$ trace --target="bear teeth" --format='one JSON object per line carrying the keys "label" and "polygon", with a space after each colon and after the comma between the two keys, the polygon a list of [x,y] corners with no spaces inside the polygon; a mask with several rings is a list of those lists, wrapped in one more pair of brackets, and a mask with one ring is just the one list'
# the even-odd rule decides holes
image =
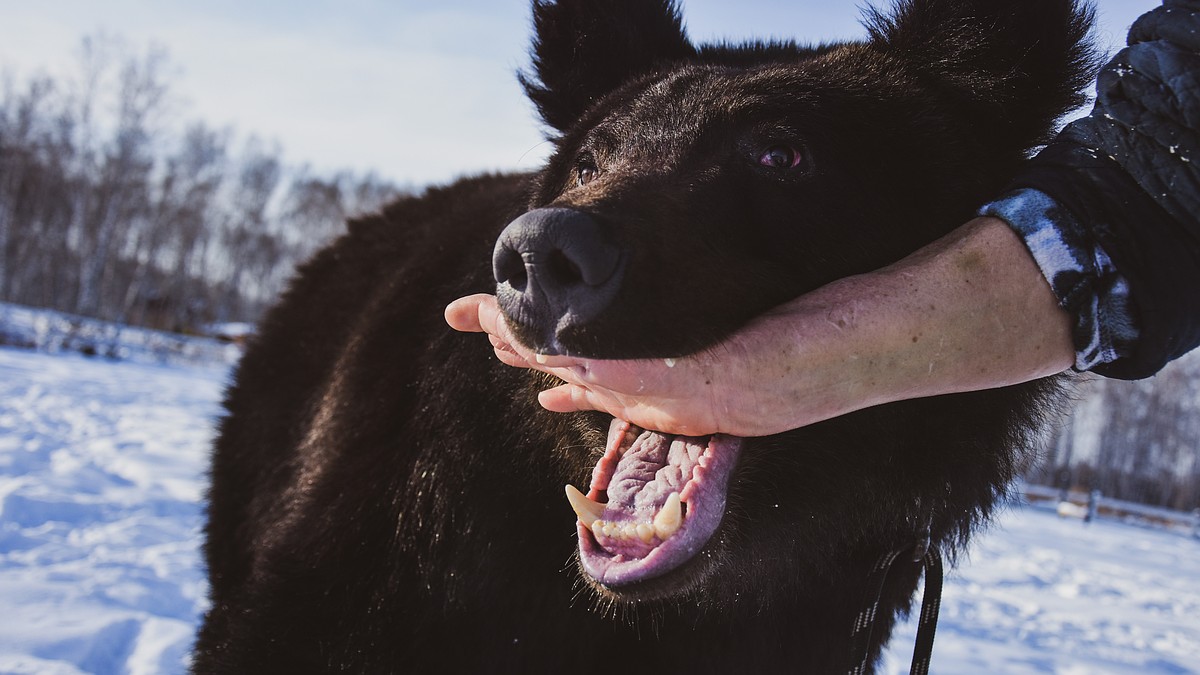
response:
{"label": "bear teeth", "polygon": [[573,509],[581,522],[590,528],[590,523],[600,519],[605,509],[605,506],[589,498],[572,485],[567,484],[565,489],[567,498]]}
{"label": "bear teeth", "polygon": [[637,538],[649,545],[656,536],[660,541],[664,541],[677,532],[682,525],[683,515],[682,502],[678,491],[671,494],[650,523],[618,523],[607,521],[602,518],[606,506],[589,498],[572,485],[567,485],[565,489],[567,497],[580,522],[590,531],[613,539],[630,540]]}
{"label": "bear teeth", "polygon": [[682,505],[679,492],[672,492],[659,512],[655,515],[653,523],[654,529],[659,538],[664,540],[675,533],[680,528],[682,521]]}

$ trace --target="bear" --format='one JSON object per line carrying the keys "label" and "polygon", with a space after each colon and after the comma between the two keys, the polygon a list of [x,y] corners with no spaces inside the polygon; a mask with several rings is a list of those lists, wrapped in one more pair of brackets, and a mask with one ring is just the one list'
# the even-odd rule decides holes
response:
{"label": "bear", "polygon": [[[539,408],[535,397],[553,378],[498,363],[485,339],[450,331],[441,317],[448,302],[470,293],[494,292],[520,341],[547,354],[670,359],[710,347],[758,314],[827,282],[887,265],[948,233],[998,193],[1061,117],[1082,103],[1096,63],[1089,37],[1092,9],[1081,0],[896,0],[890,9],[866,9],[862,40],[815,45],[782,41],[697,45],[688,38],[675,0],[533,0],[532,66],[517,76],[547,127],[554,153],[536,173],[470,176],[349,221],[346,233],[303,265],[248,347],[229,389],[212,459],[204,548],[212,599],[194,648],[192,672],[511,673],[814,673],[871,671],[897,618],[911,609],[926,549],[953,561],[1034,454],[1040,428],[1061,410],[1069,375],[996,389],[889,403],[767,438],[674,437],[593,412],[554,414]],[[875,595],[868,582],[881,559],[897,559]],[[864,607],[873,608],[870,634],[855,632]]]}

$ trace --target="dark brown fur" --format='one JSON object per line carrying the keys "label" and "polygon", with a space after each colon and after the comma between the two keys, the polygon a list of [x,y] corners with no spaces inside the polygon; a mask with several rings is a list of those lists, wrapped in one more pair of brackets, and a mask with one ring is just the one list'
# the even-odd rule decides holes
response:
{"label": "dark brown fur", "polygon": [[[609,592],[584,584],[574,562],[574,517],[561,494],[564,483],[584,485],[602,448],[607,420],[600,414],[553,415],[538,408],[532,394],[544,384],[536,374],[499,365],[484,338],[453,333],[442,322],[442,308],[457,296],[494,289],[490,266],[493,242],[507,223],[527,209],[553,205],[584,210],[608,226],[633,257],[612,309],[563,340],[575,352],[604,356],[670,356],[707,348],[755,314],[829,280],[888,264],[964,222],[977,205],[1000,190],[1031,147],[1047,137],[1056,118],[1077,103],[1091,63],[1084,37],[1090,16],[1067,0],[904,0],[892,18],[872,16],[868,42],[810,48],[786,44],[694,48],[681,33],[673,4],[659,0],[536,2],[535,66],[522,80],[553,131],[557,152],[537,176],[480,176],[398,202],[378,215],[352,222],[349,233],[308,263],[261,329],[239,369],[215,452],[206,550],[214,600],[196,647],[195,672],[515,672],[825,672],[842,663],[867,570],[881,553],[914,542],[924,520],[931,519],[933,544],[952,556],[1005,492],[1044,417],[1055,409],[1058,381],[879,406],[810,427],[749,442],[731,483],[728,510],[719,532],[691,565],[643,589]],[[873,651],[876,655],[918,582],[915,566],[901,571],[885,596]],[[801,172],[771,173],[753,161],[764,145],[784,141],[800,146],[812,162]],[[574,188],[581,152],[595,159],[603,174],[587,191]]]}

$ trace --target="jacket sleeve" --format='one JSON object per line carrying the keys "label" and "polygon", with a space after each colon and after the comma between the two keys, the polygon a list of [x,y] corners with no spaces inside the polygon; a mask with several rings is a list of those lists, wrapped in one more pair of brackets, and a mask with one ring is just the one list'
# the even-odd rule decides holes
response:
{"label": "jacket sleeve", "polygon": [[1006,220],[1021,235],[1065,309],[1075,318],[1076,368],[1122,379],[1146,378],[1200,343],[1200,166],[1200,40],[1200,0],[1166,0],[1162,6],[1140,17],[1130,30],[1128,44],[1099,74],[1096,103],[1091,114],[1067,126],[1014,180],[1007,194],[980,211]]}

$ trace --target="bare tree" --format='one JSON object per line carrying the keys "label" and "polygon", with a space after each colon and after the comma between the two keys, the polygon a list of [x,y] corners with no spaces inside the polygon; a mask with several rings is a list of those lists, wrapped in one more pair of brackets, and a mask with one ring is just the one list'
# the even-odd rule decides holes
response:
{"label": "bare tree", "polygon": [[267,246],[264,235],[272,233],[268,209],[282,177],[282,168],[278,148],[268,146],[254,136],[247,141],[238,163],[238,178],[233,184],[227,197],[228,209],[222,229],[222,249],[226,258],[212,261],[217,265],[225,265],[224,275],[229,281],[228,291],[216,307],[216,318],[221,321],[254,314],[265,298],[266,289],[261,286],[264,266],[278,264],[278,251],[276,246]]}
{"label": "bare tree", "polygon": [[[115,285],[114,267],[130,253],[123,249],[133,228],[146,216],[148,185],[154,165],[153,149],[155,117],[162,109],[167,88],[162,76],[166,54],[160,50],[151,49],[142,59],[128,59],[119,69],[114,136],[97,153],[99,181],[95,185],[87,207],[80,214],[81,265],[76,311],[87,315],[106,314],[100,309],[105,285]],[[103,78],[110,66],[104,55],[96,57],[89,51],[86,57],[88,92],[93,79]],[[81,101],[82,111],[90,111],[95,102]],[[94,131],[85,127],[84,134],[90,137]]]}
{"label": "bare tree", "polygon": [[[1068,470],[1075,488],[1100,490],[1107,496],[1186,510],[1200,507],[1200,354],[1193,354],[1173,363],[1153,378],[1135,382],[1097,380],[1092,385],[1085,404],[1098,406],[1101,414],[1092,419],[1076,418],[1056,435],[1050,454],[1053,464],[1030,473],[1030,480],[1053,483],[1058,471]],[[1093,447],[1080,446],[1087,439],[1098,439]],[[1090,425],[1097,425],[1085,435],[1078,432]]]}
{"label": "bare tree", "polygon": [[307,169],[288,170],[278,146],[250,137],[237,155],[230,153],[234,132],[194,122],[178,130],[172,126],[171,68],[164,51],[152,47],[136,55],[122,40],[102,35],[83,39],[74,73],[60,80],[42,76],[21,80],[8,73],[0,81],[0,300],[50,307],[119,321],[186,330],[212,320],[253,320],[284,285],[295,264],[338,233],[347,214],[376,208],[401,191],[377,177],[343,172],[324,177]]}

